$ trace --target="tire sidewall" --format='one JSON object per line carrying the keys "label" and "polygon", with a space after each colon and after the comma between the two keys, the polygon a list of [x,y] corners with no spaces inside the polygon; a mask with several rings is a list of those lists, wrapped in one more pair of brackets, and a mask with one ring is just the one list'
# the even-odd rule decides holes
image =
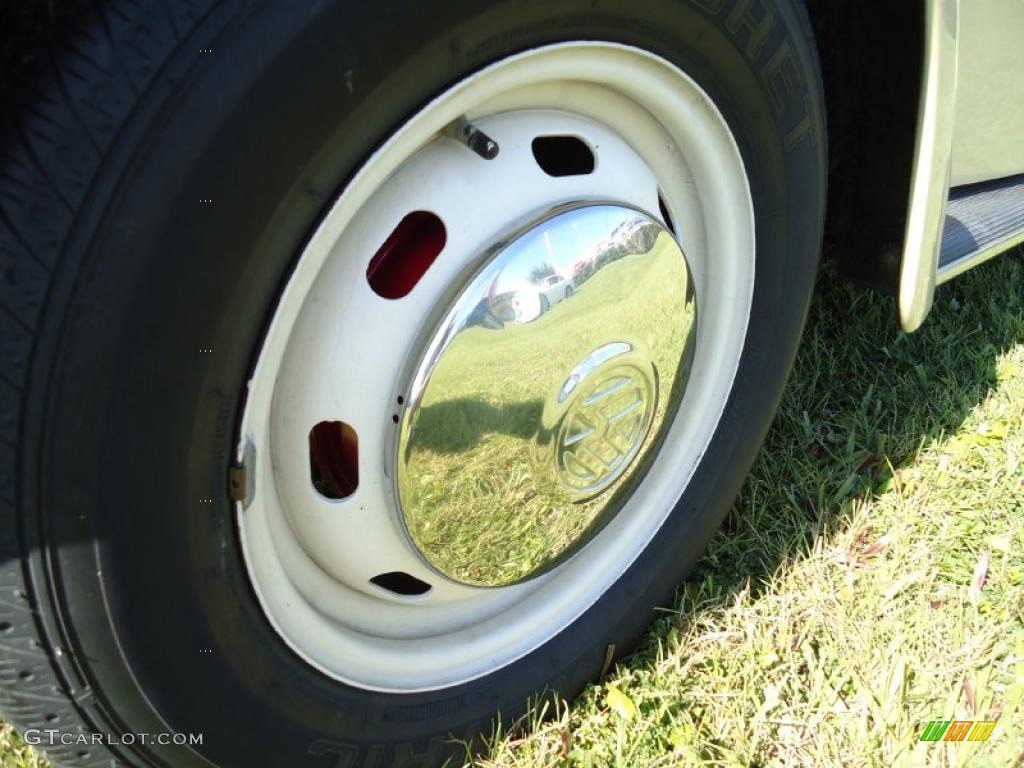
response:
{"label": "tire sidewall", "polygon": [[[79,263],[60,274],[62,307],[48,309],[46,359],[36,362],[48,384],[34,393],[35,428],[42,437],[38,462],[29,467],[55,563],[56,609],[68,626],[68,644],[95,680],[97,692],[128,729],[138,729],[139,690],[170,730],[205,734],[202,755],[222,765],[389,765],[420,757],[437,763],[449,752],[443,736],[469,737],[488,728],[497,710],[506,723],[540,687],[571,696],[600,672],[609,646],[629,647],[695,562],[742,484],[777,406],[806,314],[820,242],[824,200],[824,137],[820,90],[810,48],[794,9],[780,0],[758,24],[720,2],[511,2],[391,3],[386,13],[370,4],[333,3],[304,16],[281,2],[237,14],[218,37],[219,58],[198,61],[179,82],[164,82],[145,97],[155,104],[147,131],[117,146],[124,172],[101,179],[74,235]],[[654,541],[609,591],[568,628],[530,655],[484,678],[441,691],[400,696],[356,690],[327,679],[295,657],[267,624],[246,577],[225,484],[246,384],[269,313],[305,239],[347,178],[403,119],[455,81],[501,58],[540,45],[574,39],[608,40],[643,47],[679,65],[711,95],[734,132],[749,175],[756,218],[757,260],[752,314],[736,381],[717,431],[682,498]]]}

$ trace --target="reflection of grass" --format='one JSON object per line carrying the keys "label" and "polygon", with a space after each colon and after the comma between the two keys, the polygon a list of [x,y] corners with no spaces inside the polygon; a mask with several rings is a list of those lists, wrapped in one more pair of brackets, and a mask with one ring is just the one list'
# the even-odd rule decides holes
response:
{"label": "reflection of grass", "polygon": [[[776,421],[739,500],[670,611],[664,613],[639,650],[550,721],[538,722],[498,741],[484,764],[492,768],[556,766],[1013,766],[1024,752],[1024,255],[1018,251],[939,288],[934,311],[918,333],[900,333],[893,301],[822,277],[800,354]],[[917,741],[927,720],[999,718],[989,743],[928,744]]]}
{"label": "reflection of grass", "polygon": [[[553,558],[589,526],[613,489],[590,503],[554,504],[549,496],[536,491],[536,462],[554,464],[548,453],[539,455],[532,438],[544,401],[551,398],[584,355],[610,341],[628,341],[649,350],[659,371],[663,393],[671,389],[676,365],[672,352],[686,332],[687,322],[676,315],[663,289],[667,282],[682,280],[682,269],[667,242],[659,242],[649,255],[629,256],[605,266],[566,300],[528,324],[508,325],[499,332],[478,326],[467,330],[452,344],[433,376],[430,392],[442,392],[444,400],[424,400],[416,431],[416,446],[409,474],[417,483],[406,488],[418,511],[412,523],[413,535],[424,549],[453,564],[453,572],[466,579],[515,579]],[[623,336],[619,328],[644,328],[637,337]],[[658,405],[663,410],[668,398],[662,395]]]}

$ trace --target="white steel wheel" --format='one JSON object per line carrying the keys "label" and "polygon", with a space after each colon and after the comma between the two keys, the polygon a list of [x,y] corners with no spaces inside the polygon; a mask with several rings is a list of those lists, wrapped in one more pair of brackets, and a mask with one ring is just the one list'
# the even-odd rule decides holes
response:
{"label": "white steel wheel", "polygon": [[[394,692],[434,690],[477,678],[521,658],[566,628],[602,595],[648,546],[681,496],[716,430],[735,378],[751,311],[755,266],[754,210],[743,160],[729,127],[707,93],[679,67],[641,49],[604,41],[553,44],[508,57],[460,81],[421,109],[370,157],[346,186],[311,237],[275,309],[249,387],[237,451],[250,487],[236,508],[245,562],[262,608],[280,637],[301,657],[331,678],[361,688]],[[415,404],[416,366],[430,350],[441,318],[513,236],[543,228],[555,211],[599,205],[637,212],[666,230],[682,252],[697,310],[688,381],[665,415],[654,447],[609,518],[542,568],[487,586],[444,573],[416,546],[396,485],[398,434]],[[367,267],[404,220],[416,213],[443,227],[434,259],[392,298],[371,283]],[[356,479],[343,493],[323,491],[311,474],[311,432],[320,424],[334,425]],[[591,167],[545,170],[533,142],[546,137],[570,137],[592,153]],[[549,328],[559,327],[555,313],[586,294],[586,286],[560,284],[551,296],[541,292],[531,319],[550,309]],[[490,160],[453,136],[452,126],[476,130],[499,149]],[[468,457],[461,480],[486,484]],[[551,252],[557,270],[580,255]],[[556,271],[549,283],[577,281]],[[458,515],[458,504],[442,499],[449,513]],[[509,548],[520,546],[511,531]]]}

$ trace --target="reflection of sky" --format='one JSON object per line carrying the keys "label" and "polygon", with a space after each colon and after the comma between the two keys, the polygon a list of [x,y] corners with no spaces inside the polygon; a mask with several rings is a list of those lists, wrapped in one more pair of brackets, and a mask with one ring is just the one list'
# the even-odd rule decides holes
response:
{"label": "reflection of sky", "polygon": [[530,272],[548,263],[567,280],[573,277],[576,264],[594,259],[600,246],[625,222],[644,218],[635,212],[615,206],[593,204],[561,214],[525,233],[508,245],[502,253],[484,269],[467,291],[467,295],[476,295],[473,303],[464,302],[457,306],[448,321],[450,330],[462,329],[488,298],[509,292],[527,290],[534,293],[538,288],[530,279]]}
{"label": "reflection of sky", "polygon": [[588,206],[556,217],[525,234],[510,245],[500,259],[504,266],[496,287],[498,293],[510,290],[529,280],[530,271],[546,263],[551,264],[556,272],[566,278],[573,276],[574,265],[580,261],[592,258],[597,247],[624,221],[635,216],[631,212],[608,206]]}

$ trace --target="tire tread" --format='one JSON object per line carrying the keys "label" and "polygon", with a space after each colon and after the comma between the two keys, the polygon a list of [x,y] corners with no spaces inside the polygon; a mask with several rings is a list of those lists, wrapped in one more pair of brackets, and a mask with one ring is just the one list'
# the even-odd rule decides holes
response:
{"label": "tire tread", "polygon": [[[70,734],[117,733],[117,728],[63,646],[51,563],[47,565],[39,520],[23,519],[17,512],[18,454],[23,404],[33,385],[30,374],[35,338],[77,216],[120,133],[172,57],[181,49],[213,4],[208,0],[144,3],[133,0],[89,0],[74,18],[66,20],[17,76],[0,121],[0,711],[18,728],[56,728]],[[61,765],[88,768],[126,764],[129,757],[103,747],[70,746],[48,747],[47,756]],[[813,51],[815,37],[803,2],[799,2],[799,24]],[[149,761],[133,750],[131,763]],[[822,74],[814,62],[819,85]]]}
{"label": "tire tread", "polygon": [[[52,30],[48,41],[14,76],[0,128],[0,532],[0,711],[18,729],[51,727],[70,734],[116,733],[85,680],[80,678],[59,641],[58,620],[50,613],[53,600],[49,569],[40,564],[41,541],[35,523],[21,519],[16,509],[20,423],[24,399],[31,387],[30,370],[34,342],[53,281],[78,213],[119,132],[188,34],[198,25],[210,3],[188,1],[171,10],[163,4],[148,7],[128,0],[93,2]],[[61,765],[87,768],[125,765],[125,757],[104,746],[58,745],[44,749],[49,759]],[[132,753],[133,764],[142,757]]]}

